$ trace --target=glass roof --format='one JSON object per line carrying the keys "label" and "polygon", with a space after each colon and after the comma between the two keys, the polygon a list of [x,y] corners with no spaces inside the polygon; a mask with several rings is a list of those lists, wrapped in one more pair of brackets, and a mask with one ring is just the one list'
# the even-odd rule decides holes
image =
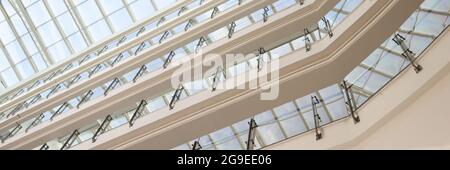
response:
{"label": "glass roof", "polygon": [[[32,43],[38,47],[37,53],[43,56],[46,66],[50,65],[48,59],[56,59],[50,54],[45,55],[39,45],[44,45],[53,38],[58,39],[54,44],[60,42],[68,47],[70,43],[69,36],[64,36],[64,29],[56,18],[53,13],[65,14],[69,12],[77,28],[74,34],[79,33],[87,47],[90,44],[88,40],[95,42],[96,38],[92,36],[89,27],[93,31],[104,28],[93,26],[102,21],[111,32],[116,31],[113,22],[109,18],[114,13],[123,9],[127,11],[133,22],[146,17],[141,18],[133,13],[133,4],[143,1],[117,0],[120,5],[112,5],[115,3],[101,4],[102,0],[73,1],[61,0],[66,7],[76,7],[65,11],[61,9],[49,12],[50,18],[45,21],[34,20],[30,19],[31,24],[38,23],[42,26],[50,22],[55,23],[59,38],[45,36],[46,40],[37,38],[42,43]],[[409,64],[401,55],[400,49],[390,38],[347,76],[346,80],[354,85],[353,92],[359,106]],[[261,148],[310,130],[314,128],[312,116],[310,96],[306,96],[259,114],[255,118],[259,126],[257,130],[257,148]],[[406,37],[412,51],[418,54],[436,38],[443,29],[449,25],[450,2],[446,0],[426,0],[422,5],[403,25],[399,32]],[[204,149],[244,149],[248,128],[248,120],[244,120],[231,126],[198,138]],[[323,100],[319,106],[318,111],[323,120],[322,125],[347,117],[348,115],[344,102],[344,97],[339,85],[335,84],[311,94]],[[358,6],[361,0],[342,0],[336,7],[325,16],[334,27]],[[167,107],[175,90],[171,90],[158,97],[147,100],[148,104],[143,112],[147,114]],[[269,51],[268,57],[271,58],[273,52],[281,56],[304,47],[304,36],[294,40]],[[109,123],[107,131],[112,130],[129,122],[135,109],[128,112],[112,115],[113,120]],[[74,144],[86,141],[91,138],[103,120],[98,121],[77,130],[81,133]],[[66,111],[81,103],[83,95],[66,102],[68,106],[63,108],[64,104],[42,114],[41,122],[47,121],[61,108]],[[254,23],[261,21],[261,9],[253,14],[236,21],[238,31],[243,29]],[[231,76],[235,76],[255,67],[256,58],[232,67],[227,70]],[[280,0],[270,6],[270,15],[295,4],[296,0]],[[227,36],[227,26],[207,35],[207,45]],[[193,53],[197,40],[175,50],[177,54],[176,59]],[[83,10],[83,5],[91,6],[98,9],[99,16],[84,16],[78,13]],[[137,68],[130,73],[120,77],[119,85],[132,82],[134,76],[140,70]],[[9,65],[6,70],[0,67],[2,73],[9,69],[11,74],[0,74],[0,80],[10,80],[9,75],[15,75],[21,72],[15,72],[16,66]],[[100,96],[108,89],[109,82],[102,86],[92,89],[93,94],[90,99]],[[312,31],[311,37],[314,42],[325,37],[324,30],[320,29]],[[147,64],[148,68],[157,69],[162,67],[164,56]],[[187,88],[183,91],[182,99],[196,94],[204,89]],[[158,4],[165,7],[168,1],[144,0],[156,10],[160,8]],[[54,148],[58,148],[71,134],[67,135],[49,142]],[[192,82],[185,84],[186,88],[193,84],[204,84],[211,85],[211,80],[204,80],[197,82]],[[41,1],[29,1],[21,1],[27,8]],[[29,33],[33,38],[40,35],[39,30],[35,29]],[[190,149],[192,142],[180,146],[175,149]],[[57,0],[42,1],[47,10],[52,8],[48,3]],[[24,127],[32,123],[32,118],[28,121],[23,123]],[[172,29],[171,34],[180,32],[177,28]],[[159,38],[146,40],[151,44]],[[196,17],[197,22],[203,22],[202,17]],[[9,57],[4,57],[8,63],[13,58]],[[0,15],[0,23],[4,22],[4,17]],[[26,56],[26,60],[36,64]],[[323,28],[321,21],[317,26]],[[6,11],[7,7],[2,7],[2,11]],[[16,82],[21,80],[16,75]],[[147,73],[155,70],[146,70]],[[131,54],[136,49],[131,49]]]}
{"label": "glass roof", "polygon": [[133,24],[152,15],[157,11],[166,7],[178,0],[0,0],[0,74],[0,93],[5,89],[25,80],[33,75],[66,58],[85,49],[89,46],[106,38],[113,33],[122,31]]}

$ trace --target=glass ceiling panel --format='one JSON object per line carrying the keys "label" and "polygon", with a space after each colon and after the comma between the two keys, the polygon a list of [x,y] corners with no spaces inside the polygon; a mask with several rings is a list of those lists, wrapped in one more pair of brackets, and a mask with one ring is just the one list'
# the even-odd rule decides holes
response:
{"label": "glass ceiling panel", "polygon": [[122,31],[133,24],[152,15],[157,11],[167,7],[176,2],[176,0],[69,0],[23,0],[19,1],[11,0],[0,0],[0,12],[0,92],[26,79],[58,62],[63,60],[95,43],[104,39],[113,33]]}

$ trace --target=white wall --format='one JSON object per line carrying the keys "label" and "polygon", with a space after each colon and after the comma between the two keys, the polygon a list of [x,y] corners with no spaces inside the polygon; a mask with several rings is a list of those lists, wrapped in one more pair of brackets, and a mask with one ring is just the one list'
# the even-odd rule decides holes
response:
{"label": "white wall", "polygon": [[354,149],[446,149],[444,148],[450,149],[450,72],[417,99],[378,129],[373,132],[355,146]]}

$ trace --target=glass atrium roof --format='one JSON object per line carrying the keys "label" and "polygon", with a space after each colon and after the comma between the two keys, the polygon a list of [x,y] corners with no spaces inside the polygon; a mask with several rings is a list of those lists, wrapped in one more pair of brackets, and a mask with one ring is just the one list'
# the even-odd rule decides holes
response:
{"label": "glass atrium roof", "polygon": [[111,34],[122,31],[133,24],[146,18],[152,15],[157,11],[167,7],[178,0],[0,0],[0,93],[5,89],[29,78],[35,74],[46,69],[46,68],[67,58],[106,38]]}
{"label": "glass atrium roof", "polygon": [[[135,22],[146,18],[156,11],[167,6],[176,0],[159,0],[11,0],[0,0],[2,4],[0,18],[0,82],[0,94],[2,88],[9,87],[25,79],[74,53],[79,52],[94,43],[99,41],[117,31],[121,31]],[[346,80],[354,85],[353,90],[358,106],[362,104],[409,64],[401,55],[402,51],[396,44],[391,41],[392,36],[376,50],[362,63],[347,76]],[[314,128],[310,100],[310,96],[302,97],[301,98],[259,114],[255,118],[258,124],[257,133],[257,148],[261,148],[308,131]],[[419,55],[450,23],[450,0],[426,0],[416,12],[404,23],[398,32],[406,37],[412,51]],[[245,143],[248,132],[248,119],[199,138],[203,149],[245,149]],[[345,99],[339,85],[335,84],[327,88],[311,93],[322,100],[318,110],[324,125],[348,116],[344,101]],[[361,0],[342,0],[336,7],[325,16],[331,23],[333,27],[337,26],[341,21],[357,7]],[[269,51],[269,59],[272,53],[282,56],[304,47],[304,36],[294,40]],[[167,107],[174,90],[159,97],[150,99],[144,113],[148,114]],[[79,129],[80,133],[74,145],[89,140],[102,121],[98,121]],[[133,111],[112,115],[113,119],[109,125],[108,132],[129,122],[132,116]],[[240,30],[261,20],[260,10],[236,22]],[[232,76],[240,74],[250,68],[255,68],[255,60],[251,60],[228,69]],[[295,0],[280,0],[270,6],[270,14],[275,13],[295,4]],[[209,44],[226,36],[226,26],[206,37]],[[325,37],[324,29],[313,30],[311,37],[314,42]],[[49,142],[52,149],[60,147],[70,134]],[[196,41],[179,49],[183,56],[192,53]],[[187,88],[183,93],[182,99],[196,94],[205,89],[197,89]],[[131,82],[136,70],[129,75],[125,75],[120,79],[121,83]],[[107,85],[92,90],[95,98],[105,91]],[[68,109],[73,108],[80,100],[81,96],[69,102]],[[193,141],[188,144],[181,145],[174,149],[191,149]],[[155,68],[162,67],[162,59],[148,65],[159,65]],[[54,114],[58,107],[48,112],[49,115]],[[211,85],[210,80],[205,82],[195,82]],[[29,124],[31,120],[24,123],[24,127]],[[321,21],[317,26],[323,28]],[[88,11],[93,14],[85,15]]]}

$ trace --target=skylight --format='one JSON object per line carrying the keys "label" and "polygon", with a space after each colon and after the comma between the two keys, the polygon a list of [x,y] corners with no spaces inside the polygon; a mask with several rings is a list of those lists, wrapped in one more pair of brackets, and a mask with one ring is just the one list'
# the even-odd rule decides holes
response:
{"label": "skylight", "polygon": [[22,81],[26,80],[35,74],[85,49],[89,46],[103,40],[114,33],[123,31],[134,23],[149,17],[159,10],[168,7],[177,0],[19,0],[0,0],[0,15],[0,92]]}

